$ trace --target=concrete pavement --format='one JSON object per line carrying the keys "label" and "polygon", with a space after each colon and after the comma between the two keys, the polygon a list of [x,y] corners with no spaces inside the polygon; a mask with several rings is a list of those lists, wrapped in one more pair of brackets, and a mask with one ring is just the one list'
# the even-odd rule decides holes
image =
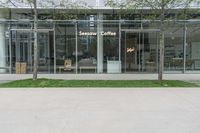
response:
{"label": "concrete pavement", "polygon": [[[38,78],[47,78],[56,79],[73,80],[157,80],[158,78],[158,74],[139,74],[133,73],[135,74],[38,74]],[[200,79],[200,74],[163,74],[163,79],[168,80],[193,80],[199,81]],[[4,81],[15,80],[23,79],[32,78],[33,75],[31,74],[0,74],[0,81]]]}
{"label": "concrete pavement", "polygon": [[0,89],[0,133],[200,133],[200,89],[196,89],[192,88],[188,89],[173,88],[157,89],[144,88],[126,89],[108,89],[104,88],[98,89],[85,89],[81,88],[67,89],[57,89],[49,88],[44,89],[38,88],[36,89]]}

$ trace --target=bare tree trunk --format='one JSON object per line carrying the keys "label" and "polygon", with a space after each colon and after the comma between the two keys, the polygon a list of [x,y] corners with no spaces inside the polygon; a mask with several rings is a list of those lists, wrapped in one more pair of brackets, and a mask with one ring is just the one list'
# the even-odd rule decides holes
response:
{"label": "bare tree trunk", "polygon": [[164,32],[162,28],[161,27],[160,36],[160,56],[159,65],[159,69],[158,80],[161,81],[163,80],[163,75],[164,61]]}
{"label": "bare tree trunk", "polygon": [[165,4],[164,0],[162,0],[161,16],[160,23],[161,21],[160,28],[160,54],[159,67],[158,80],[161,82],[163,79],[163,75],[164,61],[164,24],[165,10]]}
{"label": "bare tree trunk", "polygon": [[36,1],[38,0],[34,0],[34,61],[33,76],[33,80],[37,80],[37,76],[38,62],[38,53],[37,38],[37,2]]}

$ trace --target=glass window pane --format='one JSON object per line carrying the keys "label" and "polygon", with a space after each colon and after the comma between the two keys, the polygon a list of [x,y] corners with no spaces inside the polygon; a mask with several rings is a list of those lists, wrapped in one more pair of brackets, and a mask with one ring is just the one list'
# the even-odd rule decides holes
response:
{"label": "glass window pane", "polygon": [[200,70],[200,27],[199,29],[200,25],[200,24],[188,24],[187,33],[187,37],[186,54],[186,70],[191,71],[196,71]]}
{"label": "glass window pane", "polygon": [[88,21],[84,22],[79,22],[78,25],[78,51],[77,49],[78,63],[79,73],[96,73],[97,71],[97,29],[96,24],[92,21]]}
{"label": "glass window pane", "polygon": [[165,43],[164,60],[164,70],[167,71],[183,71],[183,67],[184,55],[183,51],[184,37],[184,29],[183,25],[176,24],[172,25],[166,25],[165,34]]}
{"label": "glass window pane", "polygon": [[67,22],[63,22],[65,23],[57,23],[55,27],[56,27],[56,32],[55,30],[56,38],[56,63],[57,73],[75,73],[76,71],[76,39],[75,24],[73,23]]}

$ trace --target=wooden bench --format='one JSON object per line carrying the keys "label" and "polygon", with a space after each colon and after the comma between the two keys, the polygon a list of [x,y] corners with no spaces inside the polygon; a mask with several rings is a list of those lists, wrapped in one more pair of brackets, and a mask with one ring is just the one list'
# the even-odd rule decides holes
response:
{"label": "wooden bench", "polygon": [[77,68],[75,66],[71,66],[67,67],[67,68],[63,66],[59,66],[58,69],[59,69],[59,73],[61,73],[62,70],[75,70]]}
{"label": "wooden bench", "polygon": [[96,71],[97,67],[95,66],[80,66],[80,68],[79,66],[80,72],[81,74],[82,70],[94,70],[96,74]]}

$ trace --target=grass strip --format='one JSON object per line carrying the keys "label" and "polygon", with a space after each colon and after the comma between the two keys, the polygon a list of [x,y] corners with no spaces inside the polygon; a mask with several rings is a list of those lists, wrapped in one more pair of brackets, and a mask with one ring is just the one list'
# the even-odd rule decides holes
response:
{"label": "grass strip", "polygon": [[39,79],[35,81],[34,81],[31,79],[26,79],[24,80],[18,80],[6,83],[0,84],[0,87],[3,88],[13,88],[22,87],[26,88],[33,87],[43,87],[41,88],[48,87],[198,87],[198,85],[194,83],[184,82],[186,81],[172,80],[165,80],[161,82],[160,82],[156,80],[69,80],[51,79]]}

